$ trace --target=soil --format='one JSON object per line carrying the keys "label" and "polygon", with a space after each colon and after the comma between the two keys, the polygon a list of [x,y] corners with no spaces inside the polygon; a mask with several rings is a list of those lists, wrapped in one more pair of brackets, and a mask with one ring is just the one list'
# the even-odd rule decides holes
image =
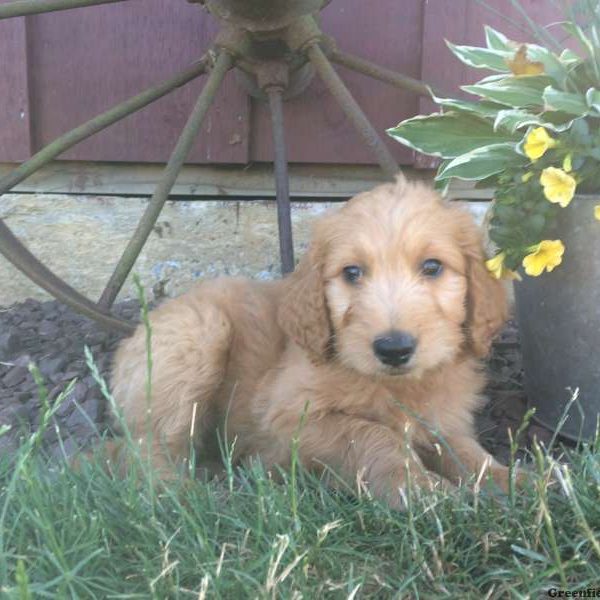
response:
{"label": "soil", "polygon": [[[43,446],[50,458],[54,460],[72,456],[79,449],[89,447],[106,428],[107,417],[106,402],[86,362],[83,346],[90,347],[100,374],[108,381],[112,356],[123,334],[108,331],[56,301],[37,302],[31,299],[0,310],[0,427],[7,424],[11,429],[0,437],[0,453],[14,452],[23,436],[28,435],[39,427],[45,393],[50,404],[71,384],[72,388],[43,434]],[[522,422],[526,408],[519,342],[515,322],[510,322],[494,345],[487,366],[489,382],[486,392],[488,402],[476,418],[478,434],[483,445],[502,462],[507,463],[510,451],[509,429],[516,432]],[[127,301],[115,306],[115,314],[134,321],[139,316],[139,304],[135,301]],[[547,443],[552,433],[534,424],[529,427],[519,441],[522,447],[535,436]],[[36,364],[41,374],[45,389],[40,389],[28,367],[31,362]]]}

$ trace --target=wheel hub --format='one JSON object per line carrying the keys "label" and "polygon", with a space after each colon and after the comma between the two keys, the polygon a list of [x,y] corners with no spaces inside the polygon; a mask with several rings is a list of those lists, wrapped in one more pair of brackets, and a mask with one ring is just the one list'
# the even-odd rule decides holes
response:
{"label": "wheel hub", "polygon": [[252,33],[267,33],[283,29],[300,17],[317,13],[332,0],[205,0],[200,2],[219,20]]}

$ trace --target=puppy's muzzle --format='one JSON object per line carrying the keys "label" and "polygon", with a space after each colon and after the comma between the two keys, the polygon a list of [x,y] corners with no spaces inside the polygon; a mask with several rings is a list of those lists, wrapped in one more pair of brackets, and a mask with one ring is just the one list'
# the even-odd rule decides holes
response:
{"label": "puppy's muzzle", "polygon": [[417,340],[411,335],[405,332],[399,331],[392,331],[376,338],[373,343],[373,349],[375,354],[380,361],[387,366],[398,367],[405,365],[409,362],[415,351],[417,344]]}

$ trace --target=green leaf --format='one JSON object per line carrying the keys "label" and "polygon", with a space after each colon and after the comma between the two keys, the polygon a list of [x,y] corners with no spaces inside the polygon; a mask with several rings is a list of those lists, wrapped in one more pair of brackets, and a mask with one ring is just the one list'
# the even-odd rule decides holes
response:
{"label": "green leaf", "polygon": [[484,78],[477,82],[477,85],[504,81],[507,77],[511,77],[511,75],[508,75],[504,73],[501,74],[497,73],[499,74],[495,74],[484,77]]}
{"label": "green leaf", "polygon": [[577,63],[581,62],[581,57],[573,51],[567,48],[561,52],[560,57],[561,62],[565,65],[570,66]]}
{"label": "green leaf", "polygon": [[555,110],[578,116],[584,116],[589,113],[589,109],[585,97],[581,94],[576,94],[562,91],[556,89],[549,85],[543,92],[543,98],[546,110]]}
{"label": "green leaf", "polygon": [[496,103],[483,101],[473,101],[451,98],[444,98],[438,97],[432,94],[432,98],[436,103],[442,107],[466,112],[473,113],[483,118],[495,119],[498,112],[504,108],[504,106]]}
{"label": "green leaf", "polygon": [[478,47],[461,45],[455,45],[446,40],[447,46],[460,61],[469,66],[476,68],[483,68],[506,73],[511,72],[505,60],[511,58],[512,53],[503,51],[493,50]]}
{"label": "green leaf", "polygon": [[588,107],[596,111],[596,113],[600,114],[600,90],[593,88],[589,88],[586,94],[586,100]]}
{"label": "green leaf", "polygon": [[583,118],[574,119],[573,123],[569,131],[569,135],[572,141],[576,145],[587,146],[591,145],[592,139],[588,120],[582,117]]}
{"label": "green leaf", "polygon": [[506,133],[494,132],[492,124],[474,116],[473,114],[457,112],[437,113],[427,116],[417,116],[406,120],[400,123],[395,127],[387,130],[387,133],[398,141],[411,148],[429,155],[445,158],[454,158],[480,147],[507,141],[516,141],[515,136]]}
{"label": "green leaf", "polygon": [[529,59],[535,62],[541,62],[544,67],[544,74],[554,79],[559,85],[564,86],[569,74],[569,70],[568,65],[562,62],[558,56],[546,48],[535,44],[527,44],[527,55]]}
{"label": "green leaf", "polygon": [[522,127],[536,125],[557,132],[561,132],[567,130],[571,125],[574,120],[568,119],[561,123],[554,123],[547,119],[544,113],[538,114],[534,114],[522,109],[505,109],[498,112],[494,122],[494,130],[504,128],[513,133],[518,129]]}
{"label": "green leaf", "polygon": [[503,128],[510,130],[508,131],[515,132],[520,127],[528,125],[542,125],[542,120],[539,116],[520,109],[505,109],[498,112],[494,124],[494,131]]}
{"label": "green leaf", "polygon": [[[447,195],[450,184],[450,179],[444,180],[440,180],[436,179],[434,182],[434,188],[440,195],[445,196]],[[443,161],[442,165],[446,163],[447,161]]]}
{"label": "green leaf", "polygon": [[594,46],[590,38],[586,34],[583,29],[574,22],[567,21],[563,23],[564,29],[580,42],[583,47],[589,54],[590,58],[594,58],[595,55]]}
{"label": "green leaf", "polygon": [[514,51],[514,44],[505,35],[489,26],[485,25],[484,27],[487,47],[492,50],[505,51]]}
{"label": "green leaf", "polygon": [[548,111],[540,113],[547,127],[552,130],[558,132],[568,131],[572,126],[575,120],[574,116],[561,111]]}
{"label": "green leaf", "polygon": [[470,85],[462,86],[462,89],[470,93],[481,96],[495,102],[516,108],[532,106],[539,106],[543,105],[543,91],[552,83],[551,79],[545,76],[516,76],[514,77],[505,77],[496,81],[484,80],[474,85]]}
{"label": "green leaf", "polygon": [[453,177],[461,179],[478,181],[504,171],[508,167],[524,161],[516,152],[516,143],[498,143],[480,147],[455,158],[438,171],[436,179],[447,179]]}

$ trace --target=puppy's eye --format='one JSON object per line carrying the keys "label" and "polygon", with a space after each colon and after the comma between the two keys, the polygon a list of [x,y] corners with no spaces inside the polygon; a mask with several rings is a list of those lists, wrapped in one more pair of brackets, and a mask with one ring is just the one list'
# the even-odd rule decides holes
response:
{"label": "puppy's eye", "polygon": [[439,260],[435,259],[426,259],[421,266],[421,273],[427,277],[433,278],[438,277],[442,273],[443,269],[443,265]]}
{"label": "puppy's eye", "polygon": [[344,267],[343,272],[344,279],[349,283],[355,284],[360,278],[363,274],[362,269],[358,266],[352,265]]}

